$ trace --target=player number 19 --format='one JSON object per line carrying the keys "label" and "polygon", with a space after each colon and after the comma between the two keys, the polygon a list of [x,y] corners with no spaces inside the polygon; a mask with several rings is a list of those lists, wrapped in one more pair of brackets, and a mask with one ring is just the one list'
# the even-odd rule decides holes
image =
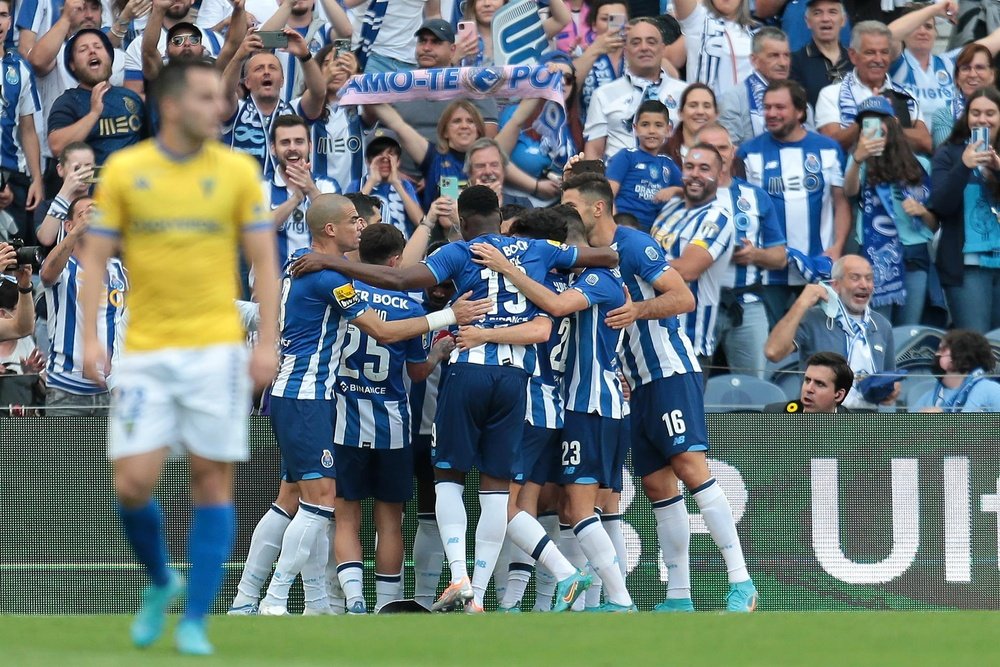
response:
{"label": "player number 19", "polygon": [[681,410],[674,410],[670,412],[663,414],[662,417],[669,435],[671,437],[682,434],[686,431],[686,425]]}

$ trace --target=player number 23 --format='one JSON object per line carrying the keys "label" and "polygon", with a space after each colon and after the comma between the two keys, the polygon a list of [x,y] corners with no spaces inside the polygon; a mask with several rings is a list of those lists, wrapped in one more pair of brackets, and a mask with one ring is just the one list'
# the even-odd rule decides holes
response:
{"label": "player number 23", "polygon": [[666,428],[670,437],[685,433],[686,427],[682,411],[680,410],[674,410],[661,416]]}
{"label": "player number 23", "polygon": [[581,458],[581,443],[578,441],[562,441],[562,466],[575,466],[580,464]]}

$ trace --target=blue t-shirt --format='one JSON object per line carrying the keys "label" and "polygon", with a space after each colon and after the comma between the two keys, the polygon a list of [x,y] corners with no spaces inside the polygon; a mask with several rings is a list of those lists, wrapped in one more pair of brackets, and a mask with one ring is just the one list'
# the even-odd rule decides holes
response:
{"label": "blue t-shirt", "polygon": [[638,219],[641,229],[648,232],[663,205],[654,201],[655,195],[663,188],[681,185],[681,171],[671,158],[665,155],[652,155],[637,147],[617,152],[609,162],[607,168],[607,179],[620,183],[615,202],[617,212],[632,214]]}
{"label": "blue t-shirt", "polygon": [[[111,153],[135,144],[147,136],[145,107],[142,98],[136,93],[124,87],[112,86],[103,97],[103,108],[100,117],[87,136],[84,141],[93,148],[97,165],[103,165]],[[90,112],[91,91],[77,87],[67,90],[54,101],[49,112],[47,128],[49,133],[68,127],[79,121]]]}
{"label": "blue t-shirt", "polygon": [[968,392],[964,401],[960,406],[954,402],[962,388],[958,387],[951,389],[943,387],[940,383],[933,389],[920,397],[910,409],[914,411],[930,407],[940,407],[946,412],[1000,412],[1000,384],[990,379],[982,378]]}
{"label": "blue t-shirt", "polygon": [[[335,396],[334,444],[381,449],[399,449],[410,445],[410,422],[405,378],[407,363],[421,363],[427,360],[426,337],[420,336],[390,344],[380,343],[353,325],[348,325],[346,338],[342,349]],[[372,287],[358,281],[355,287],[362,300],[385,321],[395,321],[425,315],[424,307],[411,294]]]}

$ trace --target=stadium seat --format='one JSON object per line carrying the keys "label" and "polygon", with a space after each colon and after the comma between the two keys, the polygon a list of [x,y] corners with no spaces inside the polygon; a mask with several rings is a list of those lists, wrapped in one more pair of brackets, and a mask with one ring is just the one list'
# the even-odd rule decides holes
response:
{"label": "stadium seat", "polygon": [[733,410],[758,409],[769,403],[780,402],[787,400],[781,388],[772,383],[752,376],[733,374],[713,376],[707,382],[704,400],[707,412],[727,412]]}
{"label": "stadium seat", "polygon": [[935,354],[941,339],[945,332],[937,328],[919,325],[894,327],[893,332],[897,368],[906,370],[912,374],[923,375],[929,375],[933,367]]}
{"label": "stadium seat", "polygon": [[786,400],[793,400],[799,397],[801,382],[801,373],[798,366],[798,355],[797,350],[778,362],[767,361],[765,369],[765,377],[773,384],[782,389]]}

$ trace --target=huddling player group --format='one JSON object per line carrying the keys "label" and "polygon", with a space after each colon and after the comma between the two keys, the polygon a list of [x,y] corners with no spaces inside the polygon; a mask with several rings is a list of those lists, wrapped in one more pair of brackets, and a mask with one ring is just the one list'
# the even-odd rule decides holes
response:
{"label": "huddling player group", "polygon": [[[457,200],[462,240],[439,246],[421,263],[401,265],[404,238],[392,225],[365,225],[351,201],[333,193],[316,197],[306,215],[313,246],[292,256],[284,271],[279,315],[281,362],[270,396],[271,418],[284,469],[277,499],[257,525],[230,614],[286,615],[290,584],[301,575],[307,614],[368,613],[362,587],[361,500],[374,498],[376,609],[403,596],[402,513],[417,477],[419,525],[412,549],[417,602],[436,611],[481,612],[489,580],[495,576],[500,611],[516,611],[537,563],[537,610],[595,609],[611,613],[637,610],[625,583],[625,548],[618,502],[627,450],[655,514],[658,540],[668,577],[666,598],[657,611],[691,611],[688,517],[681,488],[689,490],[725,560],[730,586],[725,606],[729,611],[752,612],[757,603],[729,503],[709,470],[701,368],[676,316],[694,310],[694,296],[649,234],[614,224],[612,188],[602,175],[580,172],[564,181],[561,206],[527,211],[511,223],[502,219],[496,194],[486,186],[469,186]],[[467,570],[465,475],[478,469],[480,517],[475,533],[473,572]],[[451,572],[448,585],[435,602],[443,561]]]}

